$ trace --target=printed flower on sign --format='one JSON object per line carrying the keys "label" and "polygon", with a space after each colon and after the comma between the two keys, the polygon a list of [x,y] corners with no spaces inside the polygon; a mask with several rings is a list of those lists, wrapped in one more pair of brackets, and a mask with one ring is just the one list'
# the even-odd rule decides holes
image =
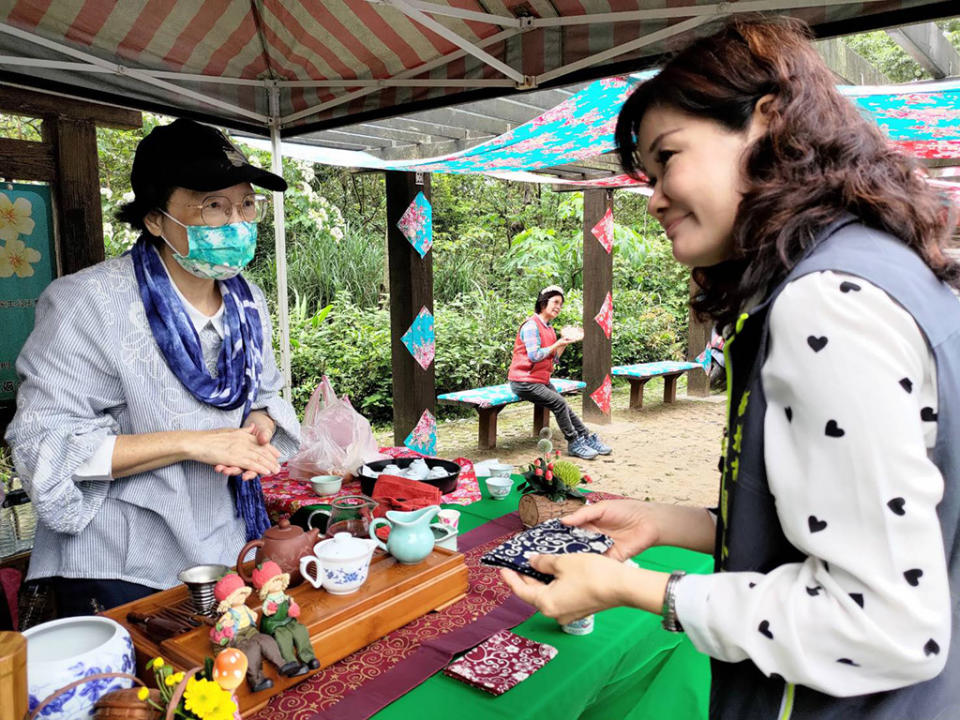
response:
{"label": "printed flower on sign", "polygon": [[0,248],[0,278],[9,277],[14,274],[21,278],[31,277],[35,274],[32,264],[41,260],[41,254],[32,248],[27,247],[23,242],[17,239],[8,239],[4,248]]}
{"label": "printed flower on sign", "polygon": [[15,240],[19,234],[28,235],[34,231],[35,221],[31,219],[32,207],[30,201],[25,198],[21,197],[12,202],[6,194],[0,192],[0,239],[8,241]]}

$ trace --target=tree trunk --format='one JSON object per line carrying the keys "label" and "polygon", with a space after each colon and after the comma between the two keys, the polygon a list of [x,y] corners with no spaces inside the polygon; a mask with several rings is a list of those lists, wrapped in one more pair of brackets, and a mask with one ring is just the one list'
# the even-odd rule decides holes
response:
{"label": "tree trunk", "polygon": [[520,499],[518,509],[520,519],[525,527],[531,527],[551,519],[572,513],[585,505],[587,499],[566,498],[559,502],[551,500],[545,496],[536,494],[526,494]]}

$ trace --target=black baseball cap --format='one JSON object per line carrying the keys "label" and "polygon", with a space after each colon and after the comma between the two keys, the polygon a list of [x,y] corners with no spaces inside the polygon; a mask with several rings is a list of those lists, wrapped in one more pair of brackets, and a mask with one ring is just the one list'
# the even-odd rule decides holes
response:
{"label": "black baseball cap", "polygon": [[155,127],[137,146],[131,174],[131,185],[136,197],[145,199],[153,194],[156,188],[179,187],[199,191],[215,191],[245,182],[270,190],[283,192],[287,189],[287,182],[276,174],[250,164],[244,154],[219,130],[187,119],[178,119],[169,124]]}

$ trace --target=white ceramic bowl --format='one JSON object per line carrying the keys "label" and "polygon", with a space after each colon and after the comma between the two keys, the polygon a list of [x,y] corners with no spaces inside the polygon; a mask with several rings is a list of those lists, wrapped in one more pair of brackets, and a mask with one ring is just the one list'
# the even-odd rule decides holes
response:
{"label": "white ceramic bowl", "polygon": [[318,475],[310,478],[310,483],[315,493],[320,496],[332,495],[339,491],[342,485],[342,477],[337,475]]}
{"label": "white ceramic bowl", "polygon": [[488,491],[494,500],[502,500],[508,496],[513,486],[513,480],[509,477],[500,477],[490,476],[486,482]]}
{"label": "white ceramic bowl", "polygon": [[509,464],[498,463],[487,466],[490,471],[491,477],[496,477],[509,478],[513,472],[514,466]]}
{"label": "white ceramic bowl", "polygon": [[[57,690],[82,677],[95,674],[113,672],[135,673],[134,648],[128,632],[112,619],[96,616],[85,616],[59,619],[31,627],[23,633],[27,640],[29,708],[31,713],[39,703]],[[94,680],[69,690],[44,708],[39,717],[48,720],[85,720],[93,717],[94,703],[103,695],[113,690],[132,687],[132,681],[124,678],[108,678]]]}

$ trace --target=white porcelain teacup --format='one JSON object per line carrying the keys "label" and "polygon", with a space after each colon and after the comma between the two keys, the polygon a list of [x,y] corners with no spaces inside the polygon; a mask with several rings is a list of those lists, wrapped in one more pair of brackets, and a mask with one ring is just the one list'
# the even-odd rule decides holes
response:
{"label": "white porcelain teacup", "polygon": [[497,500],[505,499],[509,494],[513,485],[513,480],[509,477],[500,477],[492,476],[487,479],[486,483],[488,491],[492,499]]}
{"label": "white porcelain teacup", "polygon": [[[344,595],[356,591],[366,581],[373,552],[378,545],[374,540],[355,537],[346,532],[338,532],[334,537],[317,543],[314,547],[314,554],[300,558],[300,570],[305,580],[318,589],[322,587],[332,594]],[[312,564],[317,566],[315,577],[308,569]]]}

